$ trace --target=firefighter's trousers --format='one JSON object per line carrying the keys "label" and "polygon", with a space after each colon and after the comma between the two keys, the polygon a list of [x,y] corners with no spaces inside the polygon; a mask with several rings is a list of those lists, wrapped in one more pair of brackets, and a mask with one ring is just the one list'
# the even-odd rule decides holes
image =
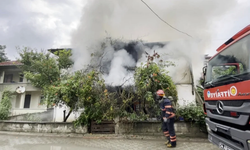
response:
{"label": "firefighter's trousers", "polygon": [[174,118],[171,118],[166,121],[168,122],[164,122],[163,120],[162,125],[162,129],[164,134],[168,140],[171,144],[172,146],[176,146],[176,136],[174,126]]}

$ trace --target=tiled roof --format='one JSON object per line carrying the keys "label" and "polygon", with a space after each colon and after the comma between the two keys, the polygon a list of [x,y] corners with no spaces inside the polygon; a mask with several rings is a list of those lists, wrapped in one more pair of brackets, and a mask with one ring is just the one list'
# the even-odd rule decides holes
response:
{"label": "tiled roof", "polygon": [[12,66],[21,65],[23,64],[18,61],[5,61],[7,62],[2,62],[1,61],[0,66]]}

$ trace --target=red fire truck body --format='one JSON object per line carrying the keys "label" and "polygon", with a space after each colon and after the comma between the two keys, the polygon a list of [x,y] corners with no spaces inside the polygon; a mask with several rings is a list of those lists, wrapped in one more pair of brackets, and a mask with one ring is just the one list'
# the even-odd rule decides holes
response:
{"label": "red fire truck body", "polygon": [[218,146],[222,149],[227,150],[250,150],[250,25],[249,25],[236,34],[221,46],[217,50],[217,54],[210,59],[207,64],[203,71],[205,79],[204,80],[204,97],[205,101],[204,106],[204,110],[207,115],[206,119],[206,123],[208,132],[208,140]]}

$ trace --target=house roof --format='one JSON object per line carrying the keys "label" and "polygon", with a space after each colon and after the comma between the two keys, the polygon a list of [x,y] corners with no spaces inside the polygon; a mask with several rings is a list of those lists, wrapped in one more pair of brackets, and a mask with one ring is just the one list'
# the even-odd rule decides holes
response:
{"label": "house roof", "polygon": [[1,61],[0,66],[12,66],[21,65],[23,64],[18,61],[5,61],[7,62],[2,62]]}

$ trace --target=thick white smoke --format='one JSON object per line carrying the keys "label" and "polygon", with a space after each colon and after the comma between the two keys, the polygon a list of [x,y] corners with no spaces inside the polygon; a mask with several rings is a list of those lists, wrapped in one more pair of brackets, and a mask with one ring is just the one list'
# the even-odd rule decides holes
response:
{"label": "thick white smoke", "polygon": [[[144,48],[149,53],[155,50],[163,55],[163,60],[171,60],[176,63],[176,67],[169,69],[171,75],[174,79],[176,83],[181,82],[189,82],[187,81],[183,81],[183,77],[187,72],[188,64],[192,64],[195,80],[197,80],[200,76],[205,51],[210,42],[211,36],[213,32],[213,28],[220,19],[220,17],[233,9],[237,2],[236,0],[219,0],[202,1],[198,0],[184,0],[186,1],[177,0],[173,1],[169,0],[145,0],[156,12],[159,15],[173,26],[193,36],[193,39],[171,28],[158,19],[140,0],[89,0],[87,4],[83,9],[83,13],[80,24],[77,29],[73,34],[71,43],[73,48],[73,58],[75,61],[74,70],[82,69],[85,65],[89,64],[91,59],[90,54],[102,50],[100,42],[107,36],[114,38],[122,38],[125,40],[133,40],[140,39],[148,42],[171,41],[163,47]],[[107,83],[111,83],[114,85],[119,85],[129,78],[125,76],[132,76],[131,72],[127,71],[124,66],[137,66],[146,59],[143,54],[137,63],[128,52],[122,49],[118,51],[111,46],[103,50],[107,51],[105,60],[111,62],[109,73],[105,78]]]}
{"label": "thick white smoke", "polygon": [[126,50],[120,50],[116,52],[115,52],[112,60],[111,61],[111,67],[108,76],[104,76],[106,83],[108,83],[114,85],[121,85],[122,83],[123,82],[129,79],[133,76],[133,74],[132,72],[128,72],[126,68],[122,66],[125,66],[123,65],[130,67],[134,67],[136,64],[135,60],[132,57]]}

